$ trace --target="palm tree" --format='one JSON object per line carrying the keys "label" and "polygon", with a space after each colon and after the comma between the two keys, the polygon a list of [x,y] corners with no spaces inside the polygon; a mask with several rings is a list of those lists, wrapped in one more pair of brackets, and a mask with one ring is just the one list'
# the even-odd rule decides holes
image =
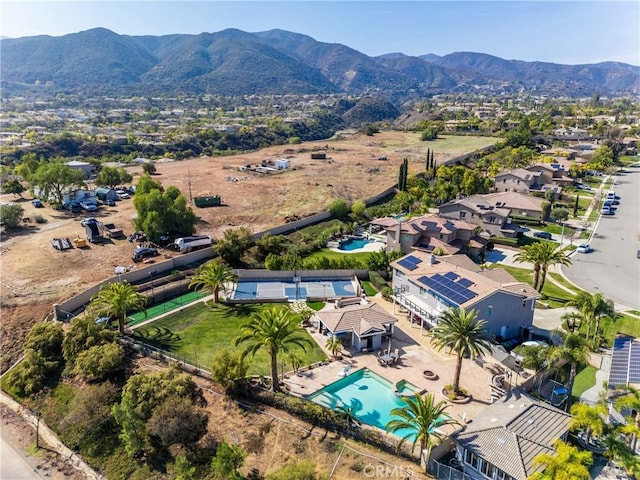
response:
{"label": "palm tree", "polygon": [[585,443],[589,443],[593,434],[599,437],[603,435],[605,426],[605,419],[608,415],[608,411],[606,407],[603,403],[598,403],[593,406],[581,403],[577,403],[571,406],[570,412],[573,416],[568,427],[571,431],[576,430],[584,430],[586,435]]}
{"label": "palm tree", "polygon": [[634,419],[628,418],[628,423],[622,428],[629,439],[629,446],[634,449],[638,436],[640,436],[640,390],[631,386],[627,386],[627,393],[617,399],[615,404],[617,409],[625,408],[636,412]]}
{"label": "palm tree", "polygon": [[534,458],[534,463],[542,466],[544,470],[536,473],[529,477],[529,480],[590,480],[589,466],[593,463],[592,453],[588,451],[582,451],[559,440],[553,444],[557,454],[541,454]]}
{"label": "palm tree", "polygon": [[567,312],[561,316],[562,323],[562,327],[568,332],[573,334],[580,329],[584,316],[579,312],[570,311],[572,312]]}
{"label": "palm tree", "polygon": [[359,426],[360,422],[357,418],[357,412],[362,410],[362,403],[359,399],[352,398],[349,405],[342,403],[336,407],[336,411],[345,422],[348,427]]}
{"label": "palm tree", "polygon": [[576,375],[578,365],[588,363],[589,355],[589,351],[587,348],[585,339],[576,334],[568,334],[555,329],[554,333],[561,337],[563,341],[562,345],[550,348],[549,357],[550,365],[559,362],[570,363],[570,370],[567,388],[568,394],[567,405],[570,406],[572,390]]}
{"label": "palm tree", "polygon": [[538,292],[542,292],[545,282],[548,268],[557,264],[564,265],[571,265],[572,263],[571,259],[565,254],[563,248],[559,245],[547,242],[538,242],[539,247],[536,249],[537,255],[537,261],[541,269],[541,274],[537,290]]}
{"label": "palm tree", "polygon": [[609,316],[615,319],[616,315],[613,301],[605,298],[602,293],[592,294],[585,291],[581,291],[572,299],[567,302],[566,306],[573,306],[577,308],[587,323],[587,331],[586,340],[589,340],[592,325],[595,323],[594,338],[597,334],[601,318],[605,316]]}
{"label": "palm tree", "polygon": [[325,345],[327,349],[331,352],[335,360],[339,352],[341,352],[342,348],[342,344],[340,340],[337,336],[333,335],[333,336],[327,338]]}
{"label": "palm tree", "polygon": [[537,251],[539,247],[540,242],[535,243],[523,246],[521,250],[514,257],[514,261],[521,263],[527,262],[533,264],[533,274],[532,287],[537,290],[537,286],[539,281],[540,270],[541,266],[538,260],[538,255]]}
{"label": "palm tree", "polygon": [[459,394],[459,383],[463,356],[481,357],[490,350],[490,339],[485,328],[486,322],[481,320],[477,320],[477,310],[468,311],[461,307],[447,310],[441,316],[436,327],[432,329],[433,345],[439,350],[449,348],[457,355],[457,361],[452,386],[455,394]]}
{"label": "palm tree", "polygon": [[146,296],[138,292],[136,287],[130,284],[127,281],[105,284],[91,299],[88,307],[89,311],[117,320],[120,334],[124,336],[124,324],[128,312],[132,310],[145,310],[148,300]]}
{"label": "palm tree", "polygon": [[196,287],[196,289],[210,289],[214,297],[214,302],[218,304],[219,298],[219,291],[227,283],[236,281],[237,277],[229,266],[219,260],[213,260],[202,265],[197,269],[193,278],[189,284],[189,287]]}
{"label": "palm tree", "polygon": [[300,325],[300,319],[287,309],[274,307],[252,315],[248,322],[242,325],[240,335],[233,340],[234,347],[246,342],[247,346],[243,352],[243,357],[249,354],[253,355],[261,349],[266,349],[271,361],[272,388],[274,392],[279,390],[277,367],[278,354],[282,352],[288,354],[292,352],[295,347],[299,347],[304,351],[312,344],[311,339],[304,335],[304,331]]}
{"label": "palm tree", "polygon": [[395,408],[391,411],[391,415],[397,417],[389,421],[386,426],[386,430],[392,433],[402,430],[408,430],[400,440],[398,448],[413,436],[412,453],[415,449],[415,445],[419,444],[421,452],[426,449],[425,460],[429,458],[431,449],[443,441],[448,436],[440,431],[439,427],[446,425],[460,425],[455,419],[446,414],[447,405],[445,401],[435,402],[433,394],[427,394],[423,396],[404,397],[400,398],[406,405]]}

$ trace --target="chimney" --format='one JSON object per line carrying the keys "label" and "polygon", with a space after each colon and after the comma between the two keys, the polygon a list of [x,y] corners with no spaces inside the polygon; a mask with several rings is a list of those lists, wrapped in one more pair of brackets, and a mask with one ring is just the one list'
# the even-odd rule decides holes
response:
{"label": "chimney", "polygon": [[401,231],[402,221],[398,221],[397,225],[396,226],[396,237],[395,239],[397,246],[401,246]]}

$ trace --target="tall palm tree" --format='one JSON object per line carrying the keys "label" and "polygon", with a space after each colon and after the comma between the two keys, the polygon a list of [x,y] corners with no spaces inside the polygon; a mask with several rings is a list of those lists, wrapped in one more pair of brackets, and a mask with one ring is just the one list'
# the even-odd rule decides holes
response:
{"label": "tall palm tree", "polygon": [[605,316],[609,316],[615,319],[616,315],[613,301],[605,298],[602,293],[592,294],[585,291],[581,291],[573,298],[567,302],[566,306],[573,306],[577,308],[587,323],[587,331],[586,340],[589,340],[592,326],[595,324],[594,336],[596,336],[598,331],[601,318]]}
{"label": "tall palm tree", "polygon": [[473,310],[468,311],[461,307],[447,310],[441,316],[436,327],[432,329],[433,345],[439,350],[446,348],[451,349],[458,356],[452,385],[455,393],[459,393],[459,383],[463,356],[481,357],[490,350],[490,338],[485,328],[486,322],[481,320],[477,320],[477,311]]}
{"label": "tall palm tree", "polygon": [[570,406],[572,390],[577,372],[578,365],[588,363],[589,355],[589,351],[587,347],[585,339],[576,334],[568,334],[555,329],[554,333],[561,337],[563,341],[562,345],[552,347],[549,353],[549,360],[552,365],[558,362],[569,363],[570,370],[567,388],[568,394],[567,405]]}
{"label": "tall palm tree", "polygon": [[538,258],[538,254],[537,252],[539,248],[540,242],[535,243],[523,246],[520,251],[514,257],[514,261],[521,263],[527,262],[533,264],[533,274],[532,287],[537,290],[538,282],[539,284],[540,271],[541,267]]}
{"label": "tall palm tree", "polygon": [[433,393],[422,396],[404,397],[400,398],[406,405],[392,409],[391,415],[397,417],[389,421],[386,426],[386,430],[392,433],[402,430],[408,431],[400,440],[398,448],[413,436],[412,453],[415,449],[418,443],[421,451],[427,450],[425,457],[428,460],[432,448],[442,442],[448,436],[440,431],[438,427],[446,425],[459,425],[458,421],[446,414],[447,405],[445,401],[435,402]]}
{"label": "tall palm tree", "polygon": [[247,344],[242,356],[252,355],[264,348],[270,356],[271,363],[272,391],[279,391],[277,368],[278,355],[280,352],[288,354],[292,352],[295,347],[300,347],[304,352],[312,343],[310,338],[304,335],[304,331],[300,325],[300,319],[287,309],[274,307],[252,315],[248,322],[241,326],[240,335],[232,341],[236,347],[242,344]]}
{"label": "tall palm tree", "polygon": [[587,451],[581,451],[574,447],[559,440],[553,444],[557,454],[541,454],[534,458],[534,463],[544,467],[543,471],[534,473],[528,480],[590,480],[589,466],[593,463],[593,458],[591,452]]}
{"label": "tall palm tree", "polygon": [[202,265],[197,269],[193,278],[189,284],[189,287],[194,287],[197,289],[210,289],[214,297],[214,302],[218,304],[219,298],[219,291],[227,283],[236,281],[237,277],[228,265],[217,259],[208,262]]}
{"label": "tall palm tree", "polygon": [[586,435],[586,443],[588,444],[593,434],[597,436],[603,436],[605,425],[605,420],[608,416],[608,411],[606,407],[603,403],[598,403],[593,406],[581,403],[572,404],[570,411],[573,416],[568,427],[571,431],[576,430],[584,430]]}
{"label": "tall palm tree", "polygon": [[127,281],[105,284],[91,299],[88,307],[89,311],[117,320],[120,334],[124,336],[124,324],[128,312],[134,310],[144,310],[148,300],[146,296],[138,292],[136,287],[130,284]]}
{"label": "tall palm tree", "polygon": [[539,283],[537,288],[538,292],[542,292],[545,282],[548,268],[557,264],[564,265],[571,265],[572,263],[571,259],[566,255],[562,247],[549,242],[538,242],[539,246],[536,251],[537,253],[537,261],[541,269],[541,273]]}

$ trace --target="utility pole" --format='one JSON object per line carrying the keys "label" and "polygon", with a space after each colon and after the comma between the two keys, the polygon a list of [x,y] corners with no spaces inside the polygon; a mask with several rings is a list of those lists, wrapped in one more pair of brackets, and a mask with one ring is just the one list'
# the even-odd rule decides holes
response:
{"label": "utility pole", "polygon": [[190,203],[193,203],[192,191],[191,186],[191,177],[190,168],[188,171],[188,181],[189,199]]}

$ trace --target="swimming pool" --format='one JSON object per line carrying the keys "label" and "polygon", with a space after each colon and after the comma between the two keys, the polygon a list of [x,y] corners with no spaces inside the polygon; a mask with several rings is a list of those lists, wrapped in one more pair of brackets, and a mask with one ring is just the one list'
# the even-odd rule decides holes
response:
{"label": "swimming pool", "polygon": [[297,283],[290,281],[264,279],[260,281],[239,281],[236,286],[232,295],[232,299],[244,300],[277,299],[288,299],[289,301],[304,300],[308,297],[326,298],[337,297],[351,297],[356,295],[356,290],[352,280],[341,280],[303,279]]}
{"label": "swimming pool", "polygon": [[[394,392],[395,388],[393,384],[385,378],[366,368],[362,368],[310,395],[305,398],[318,404],[334,410],[341,406],[351,407],[354,415],[360,422],[385,430],[387,423],[394,418],[391,414],[391,410],[407,405]],[[399,393],[406,395],[419,391],[418,387],[402,379],[397,385]],[[403,438],[411,430],[400,430],[393,434]]]}
{"label": "swimming pool", "polygon": [[351,251],[363,248],[366,244],[370,243],[370,240],[366,238],[350,238],[340,242],[338,248],[340,250],[347,251]]}

